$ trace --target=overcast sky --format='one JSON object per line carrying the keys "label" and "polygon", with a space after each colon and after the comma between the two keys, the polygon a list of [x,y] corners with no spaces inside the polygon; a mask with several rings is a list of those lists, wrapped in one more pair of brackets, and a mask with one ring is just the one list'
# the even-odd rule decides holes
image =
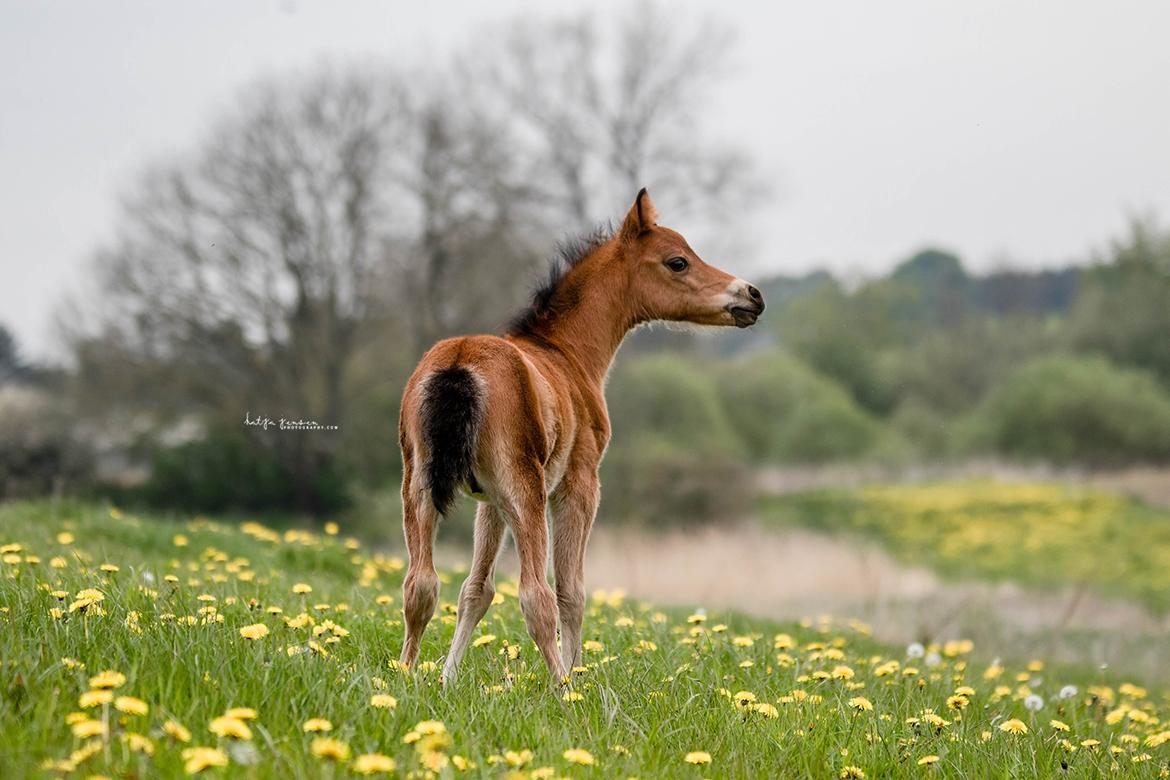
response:
{"label": "overcast sky", "polygon": [[[1170,3],[1153,0],[958,0],[736,3],[686,2],[692,13],[720,18],[739,31],[732,73],[711,112],[711,130],[751,154],[776,188],[750,224],[749,255],[724,264],[738,273],[795,272],[823,265],[851,275],[878,273],[926,243],[953,249],[976,271],[1009,264],[1033,268],[1082,260],[1124,229],[1129,213],[1150,212],[1170,218]],[[0,0],[0,316],[34,357],[55,354],[49,318],[63,288],[82,274],[94,246],[110,236],[118,198],[147,161],[192,147],[243,84],[260,75],[329,58],[391,55],[415,61],[425,52],[472,45],[484,22],[523,12],[544,13],[555,4],[520,0],[445,0],[429,3],[202,0],[198,2]],[[612,15],[621,2],[561,3]]]}

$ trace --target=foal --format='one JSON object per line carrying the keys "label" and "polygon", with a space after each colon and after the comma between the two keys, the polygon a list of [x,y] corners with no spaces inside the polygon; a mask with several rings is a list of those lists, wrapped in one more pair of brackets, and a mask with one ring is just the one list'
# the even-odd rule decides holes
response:
{"label": "foal", "polygon": [[[474,560],[460,593],[456,631],[443,671],[443,683],[451,682],[478,623],[494,597],[494,569],[506,525],[511,527],[520,560],[519,600],[526,625],[552,675],[559,680],[580,663],[582,622],[585,609],[584,552],[599,500],[598,468],[611,433],[603,391],[610,364],[627,331],[644,322],[663,320],[744,327],[754,324],[765,305],[757,288],[703,262],[678,232],[657,225],[656,209],[643,188],[614,236],[600,234],[569,249],[527,311],[516,319],[503,337],[484,335],[452,338],[437,343],[421,360],[404,390],[399,431],[403,460],[403,523],[410,561],[404,584],[405,639],[400,660],[407,667],[416,660],[422,635],[433,614],[440,588],[431,553],[438,517],[447,513],[458,489],[479,499],[474,530]],[[546,504],[553,510],[555,595],[547,581]],[[560,654],[557,647],[557,615],[560,619]]]}

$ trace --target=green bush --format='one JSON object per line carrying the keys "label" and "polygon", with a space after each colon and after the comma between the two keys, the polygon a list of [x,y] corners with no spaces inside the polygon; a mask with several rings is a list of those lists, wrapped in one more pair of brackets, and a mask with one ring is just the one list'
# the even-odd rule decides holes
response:
{"label": "green bush", "polygon": [[711,370],[678,355],[662,353],[623,363],[614,373],[606,394],[613,429],[612,444],[602,467],[603,498],[600,513],[606,520],[639,525],[676,525],[733,519],[748,508],[747,469],[740,461],[743,448],[721,404]]}
{"label": "green bush", "polygon": [[63,408],[59,397],[43,389],[13,385],[0,385],[0,500],[48,494],[86,486],[92,477],[93,459],[90,448],[77,434],[77,427]]}
{"label": "green bush", "polygon": [[204,438],[172,447],[159,447],[150,452],[150,477],[134,497],[152,505],[206,512],[221,512],[227,510],[288,510],[330,512],[340,509],[348,503],[347,486],[334,460],[324,460],[317,463],[307,484],[299,485],[290,469],[280,463],[273,454],[252,441],[243,433],[224,429],[212,429]]}
{"label": "green bush", "polygon": [[795,358],[779,352],[766,352],[721,365],[716,374],[720,397],[734,430],[745,444],[752,459],[779,462],[813,463],[839,459],[857,459],[872,451],[882,434],[879,424],[863,411],[839,385],[818,374]]}
{"label": "green bush", "polygon": [[1117,367],[1100,357],[1057,355],[1037,359],[1025,365],[993,390],[976,419],[975,434],[985,446],[1004,454],[1029,459],[1112,467],[1142,461],[1164,461],[1170,459],[1170,399],[1149,373]]}
{"label": "green bush", "polygon": [[711,369],[675,354],[661,353],[621,364],[614,372],[606,392],[615,446],[660,444],[687,450],[706,456],[737,453],[742,447],[722,406]]}
{"label": "green bush", "polygon": [[602,467],[602,497],[599,514],[603,522],[655,527],[673,527],[739,520],[748,512],[751,503],[750,470],[741,462],[725,454],[678,448],[659,442],[650,442],[640,446],[618,446],[607,455]]}

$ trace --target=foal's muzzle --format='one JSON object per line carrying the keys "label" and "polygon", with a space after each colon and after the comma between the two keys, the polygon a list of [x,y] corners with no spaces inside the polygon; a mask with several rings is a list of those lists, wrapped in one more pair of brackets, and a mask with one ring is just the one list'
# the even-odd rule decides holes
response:
{"label": "foal's muzzle", "polygon": [[765,308],[763,296],[758,289],[751,285],[745,285],[737,294],[735,300],[727,306],[727,311],[732,317],[737,327],[744,328],[754,325]]}

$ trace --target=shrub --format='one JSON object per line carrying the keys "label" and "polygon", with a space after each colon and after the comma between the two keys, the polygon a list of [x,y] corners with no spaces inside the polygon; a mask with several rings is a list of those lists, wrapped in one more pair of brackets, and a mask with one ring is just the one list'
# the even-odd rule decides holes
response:
{"label": "shrub", "polygon": [[59,399],[50,396],[48,391],[13,385],[0,386],[0,499],[40,495],[68,488],[75,488],[88,480],[92,472],[92,452],[75,434],[76,426],[62,410]]}
{"label": "shrub", "polygon": [[738,520],[749,510],[751,501],[750,472],[742,463],[724,454],[674,448],[660,442],[639,446],[619,446],[607,456],[602,467],[602,499],[599,514],[607,522],[656,527],[694,525]]}
{"label": "shrub", "polygon": [[880,426],[854,402],[847,392],[830,380],[818,374],[795,358],[779,352],[767,352],[722,365],[717,374],[719,393],[733,429],[742,440],[752,458],[781,462],[822,462],[835,459],[856,459],[872,451],[881,436]]}
{"label": "shrub", "polygon": [[747,470],[738,460],[742,447],[722,406],[712,377],[694,362],[673,354],[658,354],[625,363],[616,371],[606,394],[613,427],[613,443],[602,467],[603,497],[601,512],[608,520],[643,525],[674,525],[718,521],[734,518],[748,507]]}
{"label": "shrub", "polygon": [[348,503],[347,486],[334,460],[323,460],[317,463],[307,484],[299,485],[291,471],[277,460],[274,455],[251,440],[244,433],[222,428],[212,428],[204,438],[171,447],[158,447],[149,454],[151,476],[135,496],[153,505],[208,512],[230,510],[291,510],[329,512],[343,507]]}
{"label": "shrub", "polygon": [[622,365],[614,373],[606,393],[615,446],[660,444],[688,450],[708,456],[718,453],[728,454],[738,452],[741,447],[722,405],[711,373],[693,361],[674,354],[665,353],[640,358]]}
{"label": "shrub", "polygon": [[1055,356],[1036,359],[1019,369],[991,393],[976,422],[976,434],[984,445],[1002,453],[1024,458],[1110,467],[1140,461],[1162,461],[1170,459],[1170,400],[1150,374],[1138,370],[1118,368],[1101,357]]}

